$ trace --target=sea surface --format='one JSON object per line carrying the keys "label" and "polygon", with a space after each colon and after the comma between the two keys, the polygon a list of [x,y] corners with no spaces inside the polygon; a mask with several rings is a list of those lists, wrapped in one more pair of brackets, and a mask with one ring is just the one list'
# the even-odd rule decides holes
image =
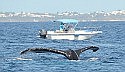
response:
{"label": "sea surface", "polygon": [[[45,39],[39,38],[39,36],[38,31],[42,29],[48,30],[52,30],[59,29],[59,25],[55,23],[49,22],[0,22],[0,72],[124,72],[125,70],[125,23],[123,20],[122,22],[118,21],[119,22],[80,22],[77,28],[75,29],[88,28],[91,30],[95,30],[97,29],[102,31],[104,33],[95,36],[88,40],[79,40],[81,41],[75,40],[55,40]],[[52,48],[64,50],[73,49],[78,49],[83,48],[88,46],[97,46],[101,49],[94,53],[90,50],[83,52],[80,56],[80,60],[69,60],[62,55],[51,53],[38,53],[40,54],[34,53],[28,53],[20,56],[20,52],[26,49],[31,48],[41,47],[46,48]]]}

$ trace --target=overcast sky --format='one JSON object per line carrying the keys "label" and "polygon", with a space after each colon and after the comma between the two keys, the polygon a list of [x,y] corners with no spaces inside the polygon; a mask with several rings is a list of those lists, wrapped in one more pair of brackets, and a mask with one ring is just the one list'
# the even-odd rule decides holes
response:
{"label": "overcast sky", "polygon": [[107,11],[105,12],[109,11],[120,10],[125,10],[125,0],[0,0],[0,12],[23,12],[21,11],[26,12],[45,12],[54,13],[59,12],[72,11],[85,13],[89,12],[102,11]]}

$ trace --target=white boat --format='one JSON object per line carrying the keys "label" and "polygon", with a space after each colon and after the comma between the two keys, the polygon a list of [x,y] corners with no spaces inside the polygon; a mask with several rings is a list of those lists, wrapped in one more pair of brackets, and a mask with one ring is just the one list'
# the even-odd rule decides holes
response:
{"label": "white boat", "polygon": [[43,29],[39,31],[40,37],[42,38],[49,39],[53,39],[51,40],[56,39],[61,39],[76,40],[82,40],[89,39],[93,36],[97,34],[102,33],[102,31],[94,31],[80,30],[75,30],[76,27],[78,23],[78,20],[72,19],[60,19],[53,22],[56,22],[60,24],[60,30],[51,31],[47,31],[43,30]]}

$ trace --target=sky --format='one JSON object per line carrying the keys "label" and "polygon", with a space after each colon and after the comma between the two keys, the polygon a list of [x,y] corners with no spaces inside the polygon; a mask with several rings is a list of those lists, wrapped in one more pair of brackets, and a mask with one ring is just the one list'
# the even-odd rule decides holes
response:
{"label": "sky", "polygon": [[70,11],[85,13],[99,11],[103,11],[107,12],[116,10],[125,10],[125,0],[0,0],[0,12],[41,12],[39,13],[45,12],[54,13],[61,12],[65,12],[67,11],[72,12]]}

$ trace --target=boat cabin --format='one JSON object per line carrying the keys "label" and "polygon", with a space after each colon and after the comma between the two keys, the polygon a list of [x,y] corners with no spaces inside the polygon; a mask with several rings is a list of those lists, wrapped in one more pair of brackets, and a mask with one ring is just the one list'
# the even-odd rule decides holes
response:
{"label": "boat cabin", "polygon": [[79,20],[71,19],[60,19],[56,21],[53,22],[58,22],[60,24],[60,28],[59,26],[60,30],[56,30],[56,32],[74,32],[75,30],[76,25],[77,27],[78,21]]}

